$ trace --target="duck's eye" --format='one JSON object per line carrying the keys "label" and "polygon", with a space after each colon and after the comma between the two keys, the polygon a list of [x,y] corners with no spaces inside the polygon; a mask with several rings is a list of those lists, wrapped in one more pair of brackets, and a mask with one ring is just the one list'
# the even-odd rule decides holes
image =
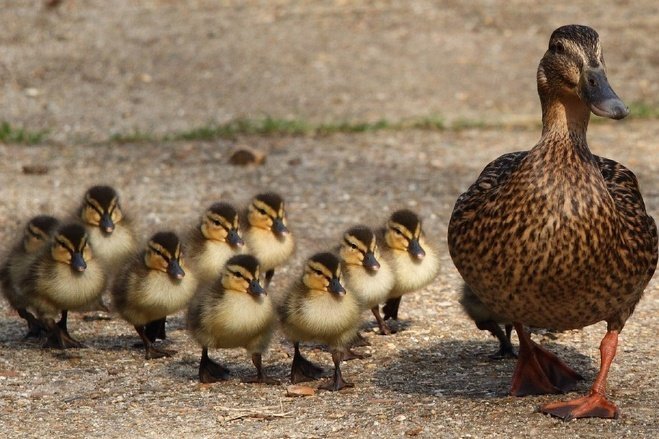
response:
{"label": "duck's eye", "polygon": [[323,274],[320,270],[314,269],[312,269],[313,272],[318,275],[323,276]]}
{"label": "duck's eye", "polygon": [[357,246],[355,244],[351,243],[349,245],[351,248],[356,250],[357,248]]}
{"label": "duck's eye", "polygon": [[393,229],[394,233],[399,236],[402,236],[402,233],[397,229]]}
{"label": "duck's eye", "polygon": [[565,47],[563,43],[559,41],[558,41],[554,44],[553,49],[556,54],[561,54],[565,53]]}
{"label": "duck's eye", "polygon": [[212,219],[211,221],[213,225],[218,226],[220,226],[220,222],[218,220]]}
{"label": "duck's eye", "polygon": [[262,215],[267,215],[266,211],[260,208],[256,208],[257,211]]}

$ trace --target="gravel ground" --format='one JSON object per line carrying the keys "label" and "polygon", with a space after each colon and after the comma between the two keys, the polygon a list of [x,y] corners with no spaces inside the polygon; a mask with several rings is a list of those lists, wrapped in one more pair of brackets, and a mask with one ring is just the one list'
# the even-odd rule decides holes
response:
{"label": "gravel ground", "polygon": [[[179,350],[174,358],[145,361],[133,329],[114,315],[72,314],[70,332],[89,348],[62,352],[42,350],[37,342],[22,341],[23,324],[4,302],[0,304],[0,431],[8,437],[324,437],[658,437],[659,355],[654,338],[659,330],[659,283],[656,275],[623,332],[609,380],[609,394],[622,410],[622,419],[563,422],[534,412],[539,405],[558,397],[513,398],[506,394],[515,362],[487,360],[498,344],[465,318],[456,300],[460,279],[448,255],[445,232],[454,201],[488,162],[505,152],[530,148],[539,138],[538,130],[484,129],[438,132],[408,130],[322,137],[239,138],[233,141],[119,144],[92,143],[118,131],[169,132],[242,116],[292,117],[316,121],[395,119],[438,113],[447,117],[479,120],[538,119],[539,113],[534,82],[536,66],[552,28],[574,21],[592,24],[602,33],[612,85],[627,102],[657,103],[659,5],[652,1],[601,1],[596,6],[582,0],[530,7],[524,2],[298,2],[132,1],[67,0],[54,12],[17,0],[0,9],[0,119],[32,129],[47,128],[54,143],[32,146],[0,145],[0,241],[8,248],[29,216],[45,211],[62,217],[73,211],[87,186],[104,182],[116,186],[143,239],[158,229],[187,230],[206,206],[219,199],[243,203],[259,190],[279,190],[288,202],[291,227],[300,242],[296,256],[274,276],[272,294],[280,294],[299,275],[304,257],[335,245],[342,231],[357,222],[380,225],[393,209],[406,206],[418,210],[443,262],[438,280],[425,289],[402,300],[400,332],[387,338],[377,335],[368,319],[369,358],[346,363],[344,373],[356,388],[304,398],[286,397],[286,380],[293,348],[277,336],[264,360],[268,372],[284,384],[270,387],[242,384],[238,379],[253,372],[249,358],[241,351],[211,352],[230,366],[235,378],[225,383],[201,386],[195,378],[200,351],[187,333],[182,313],[170,319],[168,347]],[[637,173],[650,214],[659,219],[659,121],[632,121],[593,123],[589,137],[593,152],[619,160]],[[586,392],[599,367],[598,345],[606,327],[602,323],[580,330],[537,338],[587,377],[576,391]],[[231,149],[247,145],[267,154],[264,166],[244,168],[227,165]],[[309,345],[310,358],[330,368],[330,354]],[[25,175],[24,165],[47,165],[46,175]]]}
{"label": "gravel ground", "polygon": [[[182,314],[171,319],[169,345],[180,352],[172,359],[145,361],[141,350],[131,348],[137,337],[131,327],[117,318],[88,321],[76,314],[69,325],[73,334],[88,343],[89,349],[68,352],[44,351],[35,343],[22,341],[23,325],[5,304],[0,310],[0,405],[2,429],[11,435],[44,436],[56,431],[68,436],[213,437],[366,437],[416,435],[423,437],[574,435],[608,437],[653,437],[659,429],[655,408],[659,402],[658,354],[654,338],[658,330],[659,286],[655,279],[623,332],[621,346],[609,379],[610,395],[620,406],[624,415],[617,421],[587,420],[565,423],[533,412],[537,406],[556,397],[513,398],[506,395],[514,362],[491,362],[485,356],[496,349],[496,342],[474,328],[462,313],[456,299],[460,279],[448,256],[445,236],[452,203],[487,161],[506,151],[532,146],[538,135],[532,131],[470,130],[458,133],[401,132],[309,138],[241,139],[239,143],[267,152],[265,166],[244,169],[226,164],[233,142],[98,147],[0,146],[3,156],[16,159],[0,163],[2,195],[0,238],[4,243],[13,240],[20,222],[33,213],[44,211],[62,215],[71,210],[87,186],[101,180],[120,188],[126,209],[131,212],[143,235],[165,227],[183,230],[193,224],[203,207],[216,199],[242,201],[264,188],[281,191],[289,202],[291,226],[300,244],[294,259],[275,275],[271,294],[280,294],[299,273],[304,257],[336,244],[342,230],[357,222],[379,225],[393,208],[410,206],[424,215],[427,232],[441,253],[442,267],[438,280],[424,290],[405,298],[402,305],[403,331],[388,338],[369,332],[371,358],[349,362],[344,373],[357,387],[339,394],[323,393],[306,399],[287,398],[285,385],[270,387],[241,384],[237,378],[251,374],[251,364],[243,351],[215,352],[234,370],[236,379],[217,385],[201,385],[195,380],[199,349],[186,333]],[[652,141],[659,133],[657,122],[596,124],[590,138],[596,152],[622,161],[637,171],[651,213],[659,217],[659,164]],[[603,323],[582,330],[567,332],[543,341],[587,377],[577,391],[585,392],[597,371],[599,341],[606,329]],[[285,382],[291,359],[291,345],[276,340],[266,358],[268,371]],[[47,163],[51,170],[43,176],[23,175],[22,164]],[[329,354],[315,350],[311,357],[330,367]]]}

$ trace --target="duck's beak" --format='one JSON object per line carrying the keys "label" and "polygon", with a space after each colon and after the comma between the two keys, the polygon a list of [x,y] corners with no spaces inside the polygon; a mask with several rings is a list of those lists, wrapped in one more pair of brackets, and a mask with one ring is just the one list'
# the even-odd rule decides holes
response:
{"label": "duck's beak", "polygon": [[181,279],[185,276],[185,273],[177,259],[171,259],[169,262],[167,269],[167,273],[173,278],[180,280]]}
{"label": "duck's beak", "polygon": [[228,233],[227,240],[228,244],[232,247],[237,248],[241,247],[245,244],[243,240],[235,229],[231,229]]}
{"label": "duck's beak", "polygon": [[338,296],[343,296],[347,293],[345,289],[341,284],[338,278],[334,277],[330,280],[329,287],[329,292],[334,294]]}
{"label": "duck's beak", "polygon": [[288,229],[283,222],[284,221],[280,218],[274,218],[272,226],[272,230],[277,236],[282,237],[289,233]]}
{"label": "duck's beak", "polygon": [[104,213],[101,217],[101,219],[99,225],[102,231],[108,234],[111,234],[114,230],[115,225],[110,216],[108,213]]}
{"label": "duck's beak", "polygon": [[605,71],[601,67],[595,68],[586,67],[581,76],[579,83],[578,93],[581,98],[589,107],[592,112],[598,116],[611,118],[617,120],[625,118],[629,113],[629,109],[613,90],[608,82]]}
{"label": "duck's beak", "polygon": [[408,253],[414,258],[420,260],[424,258],[426,254],[424,250],[417,239],[415,238],[414,238],[409,241],[408,249]]}
{"label": "duck's beak", "polygon": [[370,251],[365,254],[362,264],[367,270],[374,271],[378,271],[380,267],[379,263],[375,257],[373,252]]}
{"label": "duck's beak", "polygon": [[266,290],[262,287],[257,279],[252,279],[249,284],[248,291],[250,294],[256,297],[263,296],[267,295],[267,294]]}
{"label": "duck's beak", "polygon": [[71,261],[71,266],[75,271],[82,272],[87,268],[87,265],[85,260],[80,252],[76,252],[72,254]]}

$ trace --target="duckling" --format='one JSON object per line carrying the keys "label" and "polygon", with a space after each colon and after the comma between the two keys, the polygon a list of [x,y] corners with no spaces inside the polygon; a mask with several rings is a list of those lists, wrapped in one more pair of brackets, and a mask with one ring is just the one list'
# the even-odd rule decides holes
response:
{"label": "duckling", "polygon": [[199,291],[190,304],[188,312],[188,326],[193,337],[202,346],[202,354],[199,367],[199,378],[202,383],[210,383],[227,379],[229,374],[228,370],[208,357],[208,348],[231,348],[242,347],[251,353],[252,361],[256,369],[256,376],[244,381],[271,384],[280,384],[266,375],[262,369],[262,354],[267,349],[275,328],[276,319],[275,310],[269,297],[259,282],[260,272],[258,259],[251,255],[237,255],[230,258],[223,269],[220,278],[212,285]]}
{"label": "duckling", "polygon": [[[479,330],[488,330],[499,342],[499,350],[488,357],[492,359],[497,360],[508,358],[518,358],[511,343],[511,335],[513,327],[512,323],[508,322],[491,312],[471,289],[465,284],[463,284],[462,293],[460,302],[465,312],[474,322]],[[505,334],[500,325],[502,322],[505,327]]]}
{"label": "duckling", "polygon": [[[67,327],[67,310],[81,309],[98,300],[106,285],[106,276],[99,261],[94,257],[89,239],[84,227],[76,222],[59,226],[48,246],[44,246],[35,258],[23,280],[19,283],[19,288],[27,298],[27,306],[34,310],[48,333],[48,340],[44,346],[62,349],[84,347],[81,343],[70,336]],[[57,324],[53,317],[61,311],[61,319]]]}
{"label": "duckling", "polygon": [[246,212],[246,228],[244,235],[247,251],[255,256],[260,262],[261,268],[265,273],[265,284],[267,288],[274,274],[275,268],[285,262],[292,254],[295,248],[295,240],[287,226],[287,222],[284,201],[280,195],[271,192],[256,195],[252,200]]}
{"label": "duckling", "polygon": [[125,267],[112,288],[113,302],[121,317],[134,326],[144,345],[146,359],[166,357],[173,355],[175,351],[156,348],[153,344],[155,339],[146,335],[146,325],[152,322],[163,322],[166,316],[177,312],[187,306],[197,287],[196,279],[190,271],[186,273],[180,240],[175,233],[168,231],[155,233],[149,240],[145,249],[140,252]]}
{"label": "duckling", "polygon": [[476,181],[456,202],[448,228],[448,241],[451,257],[464,280],[485,305],[504,320],[513,322],[520,341],[519,356],[510,392],[515,396],[565,392],[574,388],[580,375],[530,339],[523,325],[560,330],[581,328],[603,320],[607,322],[607,332],[600,345],[601,367],[588,396],[565,402],[551,403],[541,407],[541,411],[565,419],[588,417],[614,418],[620,410],[606,398],[605,389],[609,368],[617,350],[618,336],[642,295],[656,268],[658,255],[657,227],[653,218],[648,215],[635,175],[621,164],[592,154],[588,146],[586,133],[591,111],[596,115],[616,119],[623,119],[630,112],[608,83],[599,35],[593,28],[580,25],[567,25],[554,30],[549,40],[549,46],[539,64],[537,80],[541,103],[543,128],[540,140],[531,150],[503,155],[486,166]]}
{"label": "duckling", "polygon": [[389,295],[383,310],[385,319],[398,319],[398,311],[402,295],[420,289],[431,283],[439,273],[439,259],[435,250],[426,240],[423,232],[421,219],[417,214],[407,209],[403,209],[394,212],[390,217],[380,237],[382,241],[381,247],[384,255],[391,265],[395,276],[395,284]]}
{"label": "duckling", "polygon": [[300,341],[316,341],[328,345],[331,349],[334,366],[334,376],[332,381],[319,387],[326,390],[337,391],[345,387],[353,387],[352,383],[344,381],[340,368],[340,364],[350,343],[354,338],[360,326],[362,309],[357,297],[354,293],[346,291],[341,282],[341,270],[339,258],[330,253],[317,253],[307,260],[302,277],[288,290],[278,310],[283,331],[294,344],[295,352],[291,369],[291,382],[295,383],[319,378],[323,370],[303,357],[299,348]]}
{"label": "duckling", "polygon": [[46,215],[39,215],[30,219],[25,227],[21,241],[14,246],[0,270],[0,278],[4,295],[13,309],[27,322],[28,330],[26,337],[39,337],[42,327],[40,323],[31,312],[27,310],[28,302],[23,292],[19,287],[19,283],[26,275],[37,254],[49,240],[59,223],[56,218]]}
{"label": "duckling", "polygon": [[190,255],[191,265],[194,269],[200,285],[205,285],[217,279],[228,259],[234,255],[241,252],[244,246],[244,242],[241,236],[238,212],[232,205],[224,202],[217,202],[210,206],[203,215],[199,224],[192,232],[188,238],[188,254]]}
{"label": "duckling", "polygon": [[370,228],[359,224],[347,230],[343,236],[343,241],[339,250],[345,285],[348,290],[358,295],[361,304],[372,311],[382,335],[390,334],[390,330],[381,316],[379,310],[379,304],[385,302],[395,282],[394,274],[388,263],[380,256],[376,236]]}
{"label": "duckling", "polygon": [[[126,217],[119,203],[119,196],[115,189],[109,186],[97,185],[88,189],[78,210],[78,216],[85,226],[89,235],[90,242],[94,249],[96,257],[103,263],[106,272],[111,278],[136,250],[137,244],[130,219]],[[97,308],[107,311],[101,300]]]}

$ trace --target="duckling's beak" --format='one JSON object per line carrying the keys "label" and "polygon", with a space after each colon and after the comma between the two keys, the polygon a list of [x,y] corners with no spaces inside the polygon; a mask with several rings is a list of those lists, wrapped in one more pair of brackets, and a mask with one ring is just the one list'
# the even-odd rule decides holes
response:
{"label": "duckling's beak", "polygon": [[288,228],[284,225],[283,220],[280,218],[274,218],[272,226],[272,230],[274,234],[280,237],[282,237],[288,234],[289,232]]}
{"label": "duckling's beak", "polygon": [[598,116],[611,118],[617,120],[625,118],[629,113],[629,109],[613,90],[608,82],[605,72],[602,68],[589,68],[587,67],[582,74],[579,84],[578,94],[581,98],[589,107],[592,112]]}
{"label": "duckling's beak", "polygon": [[115,225],[110,216],[108,213],[104,213],[101,217],[101,219],[99,225],[102,231],[108,234],[111,234],[114,230]]}
{"label": "duckling's beak", "polygon": [[344,288],[341,284],[338,278],[334,277],[330,280],[329,287],[329,292],[334,294],[338,296],[343,296],[346,294],[346,290]]}
{"label": "duckling's beak", "polygon": [[362,262],[363,267],[371,271],[378,271],[380,267],[379,263],[375,257],[373,252],[370,251],[366,253]]}
{"label": "duckling's beak", "polygon": [[167,269],[167,273],[172,277],[179,280],[183,278],[185,275],[185,273],[177,259],[171,259],[169,262]]}
{"label": "duckling's beak", "polygon": [[80,252],[76,252],[72,254],[71,261],[71,266],[75,271],[82,272],[87,268],[87,265],[81,253]]}
{"label": "duckling's beak", "polygon": [[266,290],[262,287],[257,279],[252,279],[249,284],[248,291],[250,294],[256,297],[263,296],[267,295],[267,294]]}
{"label": "duckling's beak", "polygon": [[230,246],[235,248],[237,247],[241,247],[245,244],[243,240],[235,229],[231,229],[228,233],[227,238],[227,242]]}
{"label": "duckling's beak", "polygon": [[420,260],[424,258],[426,254],[424,250],[421,246],[418,240],[419,239],[414,238],[409,241],[408,249],[408,253],[414,258]]}

